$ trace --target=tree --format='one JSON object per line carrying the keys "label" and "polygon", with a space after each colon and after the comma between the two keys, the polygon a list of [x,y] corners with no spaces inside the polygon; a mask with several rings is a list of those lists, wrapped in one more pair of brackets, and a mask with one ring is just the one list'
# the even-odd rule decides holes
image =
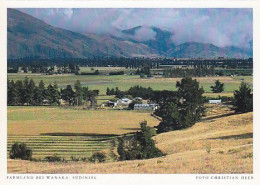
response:
{"label": "tree", "polygon": [[29,81],[28,77],[25,77],[24,81],[23,82],[22,97],[23,105],[25,102],[28,106],[29,104],[31,93],[29,90]]}
{"label": "tree", "polygon": [[63,90],[61,90],[61,98],[66,101],[69,105],[74,105],[75,101],[75,93],[72,88],[71,85],[67,85],[67,87]]}
{"label": "tree", "polygon": [[224,88],[224,83],[222,83],[218,80],[215,81],[215,86],[211,86],[212,92],[217,93],[223,92]]}
{"label": "tree", "polygon": [[10,153],[9,155],[11,159],[18,159],[16,158],[20,159],[25,160],[30,160],[32,156],[32,150],[27,147],[25,143],[14,143],[11,148]]}
{"label": "tree", "polygon": [[10,105],[18,105],[19,103],[18,91],[17,90],[15,84],[13,80],[10,81],[9,79],[7,82],[7,90],[8,88],[7,97],[7,104]]}
{"label": "tree", "polygon": [[234,91],[234,102],[235,112],[238,113],[243,113],[253,111],[253,97],[252,90],[248,84],[244,82],[242,82],[240,86],[239,90]]}
{"label": "tree", "polygon": [[144,99],[150,99],[153,95],[153,89],[150,87],[147,88],[137,85],[135,86],[134,86],[130,88],[129,89],[127,92],[127,94],[132,95],[134,97],[142,97]]}
{"label": "tree", "polygon": [[91,102],[90,103],[90,107],[92,107],[97,103],[96,96],[98,96],[99,92],[99,90],[89,90],[88,87],[83,87],[82,92],[83,90],[83,100]]}
{"label": "tree", "polygon": [[111,92],[108,86],[106,90],[106,95],[111,95]]}
{"label": "tree", "polygon": [[28,104],[31,105],[35,105],[35,95],[34,95],[36,88],[35,83],[33,79],[30,79],[28,86],[28,90],[27,88],[28,92],[27,91],[28,95]]}
{"label": "tree", "polygon": [[83,101],[82,103],[83,99],[83,94],[81,85],[79,80],[78,79],[74,85],[75,93],[75,101],[77,102],[75,102],[77,106],[78,106],[82,105]]}
{"label": "tree", "polygon": [[133,100],[128,106],[128,108],[134,110],[134,105],[137,104],[142,104],[142,100]]}
{"label": "tree", "polygon": [[95,163],[95,162],[99,162],[100,163],[105,162],[106,158],[106,155],[104,153],[100,152],[97,152],[93,153],[93,154],[89,159],[89,161]]}
{"label": "tree", "polygon": [[119,142],[118,146],[117,151],[120,157],[118,158],[121,160],[126,160],[143,159],[147,159],[152,158],[159,157],[164,155],[162,151],[157,148],[156,149],[155,143],[152,137],[154,134],[153,129],[147,126],[147,122],[143,121],[140,125],[141,127],[141,131],[136,133],[132,136],[128,138],[119,138]]}
{"label": "tree", "polygon": [[182,129],[193,126],[195,123],[201,119],[205,112],[204,99],[202,95],[204,92],[203,88],[200,88],[198,82],[189,77],[181,79],[181,82],[177,82],[175,86],[179,89],[176,93],[176,97],[168,98],[167,101],[160,102],[160,108],[154,113],[162,118],[162,122],[158,126],[158,132],[165,132],[173,130],[177,130]]}
{"label": "tree", "polygon": [[200,83],[195,80],[189,77],[187,77],[176,83],[176,87],[178,88],[177,95],[179,100],[178,103],[178,108],[180,108],[180,112],[182,117],[184,118],[190,114],[192,115],[192,118],[194,122],[193,125],[197,121],[199,121],[204,114],[205,112],[204,101],[204,97],[202,96],[204,92],[203,88],[201,87],[200,89],[199,84]]}
{"label": "tree", "polygon": [[156,110],[155,114],[160,116],[161,117],[163,121],[157,126],[158,132],[165,132],[173,130],[176,130],[182,127],[182,123],[183,123],[180,118],[179,111],[176,103],[172,102],[164,102],[164,103],[160,105],[160,108]]}
{"label": "tree", "polygon": [[55,81],[54,84],[55,85],[49,84],[46,90],[46,99],[47,99],[49,104],[52,105],[59,105],[60,103],[59,101],[60,97],[60,93],[58,89],[57,83]]}
{"label": "tree", "polygon": [[24,105],[24,99],[23,101],[24,95],[24,89],[23,82],[21,80],[17,80],[15,83],[15,88],[17,92],[17,105]]}
{"label": "tree", "polygon": [[37,94],[36,100],[37,104],[42,105],[44,101],[44,100],[46,97],[46,90],[44,82],[41,80],[39,83],[39,85],[37,90],[38,92],[38,96]]}

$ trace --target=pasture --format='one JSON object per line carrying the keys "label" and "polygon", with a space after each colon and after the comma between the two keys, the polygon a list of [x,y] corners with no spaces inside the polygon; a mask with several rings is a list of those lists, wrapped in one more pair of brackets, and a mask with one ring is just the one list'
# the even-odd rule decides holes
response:
{"label": "pasture", "polygon": [[[127,90],[131,87],[136,85],[140,85],[144,87],[151,87],[155,90],[176,90],[176,82],[181,80],[181,78],[164,78],[160,77],[154,78],[141,78],[136,75],[117,75],[113,76],[99,75],[76,75],[72,74],[56,75],[27,74],[26,74],[8,74],[8,79],[13,80],[22,80],[26,77],[34,79],[37,85],[42,79],[46,85],[52,83],[56,81],[60,88],[64,88],[68,85],[73,85],[78,80],[81,82],[82,86],[87,86],[91,89],[100,89],[100,95],[105,95],[107,87],[112,88],[118,87],[121,90]],[[249,83],[249,84],[253,84],[253,76],[236,76],[234,77],[198,77],[196,78],[200,83],[206,93],[211,93],[211,89],[210,86],[214,85],[215,80],[219,79],[220,81],[225,83],[224,92],[221,92],[225,95],[231,96],[233,93],[233,91],[238,89],[240,85],[241,81],[245,81]]]}
{"label": "pasture", "polygon": [[[111,140],[115,137],[111,136],[75,136],[71,135],[63,136],[36,136],[14,135],[12,136],[8,136],[7,151],[9,156],[9,152],[13,143],[18,142],[25,142],[28,147],[32,149],[33,153],[33,158],[38,159],[44,160],[45,157],[50,156],[56,155],[65,159],[66,160],[71,160],[71,157],[77,158],[81,160],[82,158],[86,157],[90,157],[93,153],[98,151],[107,152],[111,149]],[[108,161],[113,159],[111,159],[108,154]]]}
{"label": "pasture", "polygon": [[208,116],[201,121],[197,123],[192,127],[187,129],[163,133],[153,137],[160,149],[168,155],[164,157],[143,160],[139,160],[115,162],[110,162],[99,164],[92,164],[84,162],[55,163],[37,162],[14,160],[8,159],[8,173],[51,173],[55,174],[60,173],[133,173],[154,173],[201,174],[209,173],[218,174],[238,174],[243,173],[248,174],[253,173],[253,113],[248,113],[235,115],[229,114],[233,112],[220,106],[215,107],[210,104]]}
{"label": "pasture", "polygon": [[144,120],[147,120],[149,126],[156,126],[159,122],[158,120],[151,116],[149,112],[143,112],[120,110],[86,110],[69,108],[53,107],[25,107],[27,106],[19,107],[20,106],[14,107],[9,106],[8,109],[8,136],[15,135],[28,135],[26,136],[34,135],[49,135],[57,133],[69,133],[73,135],[82,134],[90,135],[107,134],[113,134],[118,135],[128,133],[134,131],[140,127],[139,123]]}
{"label": "pasture", "polygon": [[111,140],[117,136],[125,133],[134,132],[140,128],[139,123],[144,120],[147,120],[149,125],[152,126],[157,125],[159,121],[151,116],[149,112],[145,112],[105,110],[90,110],[68,109],[57,107],[8,107],[8,148],[7,152],[9,153],[12,144],[16,142],[25,142],[33,151],[33,158],[39,159],[43,159],[47,156],[51,156],[55,154],[69,161],[71,156],[78,158],[89,157],[93,152],[102,151],[108,154],[108,161],[112,160],[109,156],[109,152],[111,149]]}

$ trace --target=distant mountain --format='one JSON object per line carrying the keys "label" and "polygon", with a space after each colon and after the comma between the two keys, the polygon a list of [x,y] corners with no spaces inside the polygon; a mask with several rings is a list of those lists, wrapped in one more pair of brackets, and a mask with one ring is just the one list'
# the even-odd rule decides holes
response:
{"label": "distant mountain", "polygon": [[[125,30],[122,30],[123,36],[123,38],[127,39],[133,42],[140,43],[142,43],[150,47],[151,48],[156,49],[159,54],[162,55],[166,55],[167,57],[167,51],[170,49],[175,47],[175,44],[172,42],[171,37],[173,34],[170,32],[166,30],[161,29],[156,27],[148,27],[142,26],[138,26],[133,28]],[[138,31],[142,30],[143,29],[148,30],[148,32],[154,32],[154,38],[146,40],[141,41],[136,39],[136,37],[134,36],[138,35]],[[146,34],[145,30],[144,32],[143,30],[143,34]]]}
{"label": "distant mountain", "polygon": [[102,35],[78,33],[63,29],[54,27],[45,23],[45,22],[14,9],[8,9],[8,59],[26,58],[81,58],[104,57],[108,56],[123,57],[159,57],[197,58],[200,57],[204,58],[225,57],[234,57],[238,58],[245,57],[252,57],[252,49],[244,49],[233,47],[229,47],[221,48],[211,44],[206,44],[195,42],[187,42],[176,46],[173,42],[171,38],[174,35],[168,30],[155,27],[151,27],[139,26],[125,30],[119,30],[118,35]]}
{"label": "distant mountain", "polygon": [[225,48],[218,47],[212,44],[206,44],[195,42],[187,42],[182,44],[181,44],[172,49],[171,48],[168,52],[169,56],[173,56],[183,58],[197,58],[202,57],[206,58],[225,57],[240,58],[249,57],[251,56],[247,52],[242,49],[234,47],[223,47]]}
{"label": "distant mountain", "polygon": [[31,57],[48,58],[89,58],[97,56],[123,56],[127,57],[134,56],[157,56],[156,51],[143,44],[128,42],[130,41],[120,41],[109,36],[102,36],[90,34],[81,34],[51,26],[42,21],[19,11],[12,9],[8,9],[8,59]]}

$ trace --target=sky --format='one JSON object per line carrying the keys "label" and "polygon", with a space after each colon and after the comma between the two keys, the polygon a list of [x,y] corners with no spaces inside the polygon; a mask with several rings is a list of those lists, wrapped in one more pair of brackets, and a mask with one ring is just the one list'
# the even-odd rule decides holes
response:
{"label": "sky", "polygon": [[119,30],[129,29],[138,26],[144,26],[142,29],[138,30],[133,37],[137,40],[143,40],[155,39],[156,33],[149,27],[157,27],[168,31],[172,33],[171,39],[176,45],[191,41],[205,43],[210,43],[220,47],[233,46],[244,48],[250,47],[249,43],[253,38],[253,10],[250,8],[231,8],[227,9],[205,8],[200,9],[196,8],[178,8],[180,9],[166,8],[162,9],[158,8],[154,9],[128,8],[119,8],[115,9],[109,8],[68,9],[30,8],[25,9],[17,9],[23,12],[42,20],[53,26],[81,33],[110,34],[117,36],[124,36],[119,34]]}

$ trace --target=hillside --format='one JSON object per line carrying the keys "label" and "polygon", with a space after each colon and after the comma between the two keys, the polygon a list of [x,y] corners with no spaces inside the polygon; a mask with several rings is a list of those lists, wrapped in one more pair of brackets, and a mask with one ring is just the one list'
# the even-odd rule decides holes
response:
{"label": "hillside", "polygon": [[225,174],[234,173],[253,173],[253,113],[249,113],[234,115],[230,114],[231,112],[222,107],[212,109],[203,121],[188,129],[160,134],[154,137],[158,147],[168,155],[163,157],[146,160],[141,160],[117,162],[111,162],[99,164],[93,164],[81,162],[55,163],[33,162],[28,161],[12,160],[8,159],[8,173],[196,173],[221,173]]}
{"label": "hillside", "polygon": [[[112,36],[108,34],[104,35],[91,34],[87,33],[78,33],[52,26],[38,19],[14,9],[8,9],[8,29],[8,59],[27,58],[39,58],[43,59],[48,58],[82,58],[105,57],[111,56],[118,57],[164,57],[195,58],[233,57],[237,58],[252,57],[252,49],[249,51],[234,47],[227,47],[221,48],[211,44],[188,42],[179,45],[175,45],[171,38],[173,34],[171,32],[155,27],[149,27],[139,26],[125,30],[118,30],[118,33]],[[144,36],[148,37],[150,33],[150,38],[144,40]]]}
{"label": "hillside", "polygon": [[91,58],[95,56],[103,57],[104,56],[149,56],[156,52],[144,45],[130,42],[116,40],[109,36],[101,36],[90,34],[81,34],[51,26],[40,20],[19,11],[12,9],[8,9],[8,59],[19,58],[24,58],[28,57],[33,58],[35,57],[40,58]]}

